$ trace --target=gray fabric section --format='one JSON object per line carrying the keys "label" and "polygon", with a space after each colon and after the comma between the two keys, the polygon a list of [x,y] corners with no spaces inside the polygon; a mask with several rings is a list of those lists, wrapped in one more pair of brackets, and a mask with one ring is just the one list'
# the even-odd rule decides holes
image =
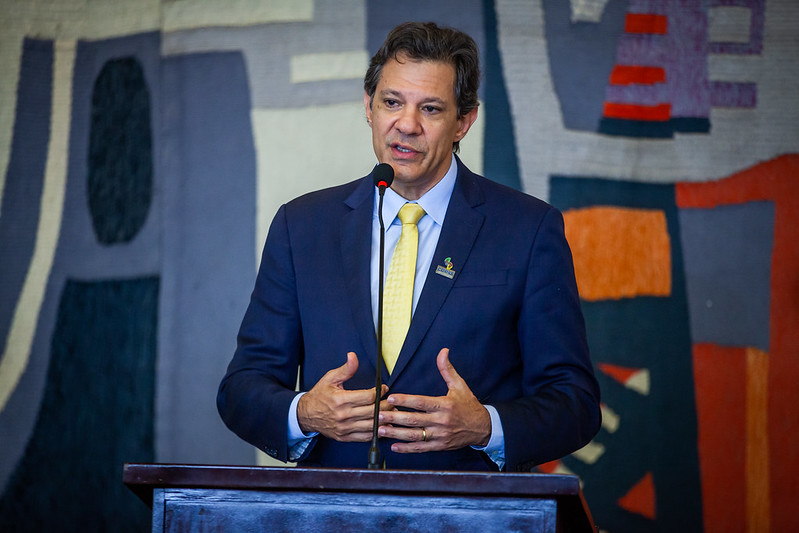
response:
{"label": "gray fabric section", "polygon": [[256,259],[254,248],[256,171],[247,74],[242,54],[229,52],[177,56],[163,61],[163,139],[160,166],[165,176],[161,307],[159,313],[159,355],[157,397],[157,460],[161,462],[218,463],[253,463],[253,449],[224,427],[215,409],[216,390],[235,348],[236,334],[254,282]]}
{"label": "gray fabric section", "polygon": [[773,202],[764,201],[718,207],[714,209],[684,209],[679,211],[692,339],[694,343],[712,343],[724,346],[755,347],[765,351],[769,351],[770,313],[770,277],[773,246],[775,208]]}
{"label": "gray fabric section", "polygon": [[[87,190],[90,117],[94,84],[105,62],[119,57],[134,56],[140,62],[150,94],[152,111],[155,115],[160,107],[159,36],[156,32],[123,38],[79,43],[77,48],[74,74],[72,117],[68,166],[68,184],[65,198],[64,217],[54,273],[58,266],[74,279],[104,279],[149,276],[159,272],[159,232],[161,224],[158,194],[161,176],[156,168],[154,174],[154,199],[147,220],[131,242],[125,245],[106,246],[98,242],[91,221]],[[154,128],[152,139],[153,147],[159,144],[159,130]],[[157,117],[153,117],[153,125],[157,124]]]}
{"label": "gray fabric section", "polygon": [[26,40],[23,46],[16,116],[10,157],[3,194],[0,221],[0,321],[0,354],[4,348],[20,292],[32,258],[36,235],[36,222],[40,214],[40,206],[49,138],[52,79],[53,45],[51,41]]}
{"label": "gray fabric section", "polygon": [[[33,253],[39,214],[49,136],[52,81],[53,44],[49,41],[26,41],[23,50],[13,142],[6,178],[0,222],[0,321],[0,355],[5,348],[12,320]],[[0,455],[0,494],[2,494],[12,470],[19,460],[29,436],[40,398],[37,392],[19,386],[0,414],[0,434],[2,438],[2,451]]]}
{"label": "gray fabric section", "polygon": [[606,6],[600,23],[571,23],[571,3],[560,0],[543,0],[543,4],[548,58],[552,79],[561,109],[563,125],[568,129],[596,132],[603,112],[605,91],[611,73],[616,62],[616,44],[623,32],[627,5],[627,1],[611,0]]}
{"label": "gray fabric section", "polygon": [[340,103],[360,100],[362,93],[362,76],[356,79],[323,81],[292,84],[290,77],[290,62],[293,55],[316,53],[355,52],[364,50],[364,13],[363,2],[359,0],[348,0],[337,2],[316,2],[314,8],[314,21],[309,22],[269,24],[242,28],[209,28],[169,33],[164,35],[163,53],[169,55],[209,51],[239,51],[244,54],[254,108],[287,108]]}

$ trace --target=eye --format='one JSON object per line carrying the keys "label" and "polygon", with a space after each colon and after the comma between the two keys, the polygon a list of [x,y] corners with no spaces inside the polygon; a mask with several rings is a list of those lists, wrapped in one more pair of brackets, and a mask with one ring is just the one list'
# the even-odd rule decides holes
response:
{"label": "eye", "polygon": [[432,105],[424,105],[422,109],[425,113],[432,114],[438,113],[440,110],[440,108],[436,106]]}
{"label": "eye", "polygon": [[388,108],[393,108],[398,106],[399,104],[400,103],[393,99],[385,99],[384,101],[384,105]]}

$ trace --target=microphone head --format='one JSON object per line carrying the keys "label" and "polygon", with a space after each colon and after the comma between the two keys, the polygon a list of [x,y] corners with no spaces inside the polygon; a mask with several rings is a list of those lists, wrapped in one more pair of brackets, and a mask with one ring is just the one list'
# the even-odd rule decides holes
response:
{"label": "microphone head", "polygon": [[393,181],[394,177],[394,170],[388,163],[380,163],[373,169],[373,179],[375,186],[385,188],[389,187]]}

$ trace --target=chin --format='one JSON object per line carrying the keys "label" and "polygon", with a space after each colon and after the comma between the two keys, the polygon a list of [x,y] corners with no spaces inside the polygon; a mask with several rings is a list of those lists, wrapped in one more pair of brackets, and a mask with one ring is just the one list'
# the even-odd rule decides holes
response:
{"label": "chin", "polygon": [[402,183],[412,183],[418,180],[418,174],[405,171],[400,168],[395,168],[395,180]]}

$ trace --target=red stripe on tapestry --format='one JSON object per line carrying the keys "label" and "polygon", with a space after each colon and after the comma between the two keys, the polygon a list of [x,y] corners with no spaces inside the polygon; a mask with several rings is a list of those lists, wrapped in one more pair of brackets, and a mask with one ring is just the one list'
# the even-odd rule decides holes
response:
{"label": "red stripe on tapestry", "polygon": [[654,106],[648,106],[632,104],[624,104],[609,102],[605,102],[604,107],[603,116],[609,118],[632,120],[655,121],[668,121],[671,117],[671,104],[661,104]]}
{"label": "red stripe on tapestry", "polygon": [[662,83],[666,81],[666,76],[665,69],[661,67],[638,66],[630,65],[616,65],[613,70],[610,77],[610,83],[613,85],[629,85],[633,84],[650,85],[658,83]]}
{"label": "red stripe on tapestry", "polygon": [[746,391],[747,373],[745,348],[731,348],[701,343],[693,345],[693,361],[698,432],[698,447],[701,478],[701,489],[703,497],[703,511],[706,527],[713,523],[713,531],[724,531],[743,530],[739,526],[746,523]]}
{"label": "red stripe on tapestry", "polygon": [[625,30],[627,33],[642,34],[666,34],[668,25],[666,16],[662,15],[648,14],[627,14],[625,21]]}

